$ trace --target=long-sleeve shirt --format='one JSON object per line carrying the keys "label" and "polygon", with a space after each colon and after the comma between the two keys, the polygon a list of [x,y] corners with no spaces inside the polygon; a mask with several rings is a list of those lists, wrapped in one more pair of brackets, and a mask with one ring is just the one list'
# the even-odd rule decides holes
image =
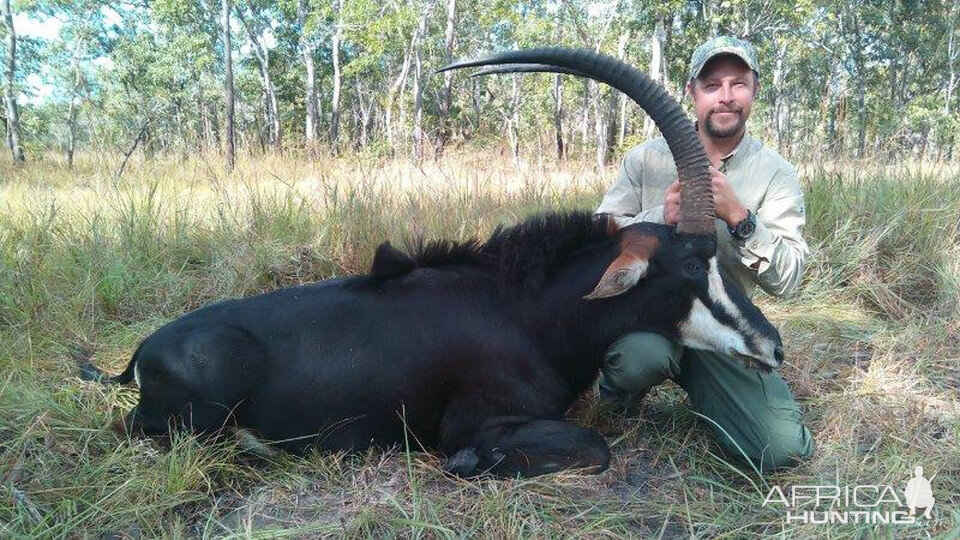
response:
{"label": "long-sleeve shirt", "polygon": [[[717,220],[718,244],[718,261],[722,271],[734,279],[748,295],[752,295],[758,285],[767,293],[780,297],[791,294],[800,281],[809,249],[802,236],[805,220],[804,196],[799,184],[796,168],[747,132],[736,148],[723,159],[720,171],[724,173],[739,201],[756,215],[757,221],[756,231],[745,242],[732,237],[723,221]],[[604,196],[597,213],[612,214],[620,226],[642,221],[664,223],[663,205],[667,188],[677,179],[677,170],[665,139],[657,138],[631,149],[624,158],[617,180]]]}

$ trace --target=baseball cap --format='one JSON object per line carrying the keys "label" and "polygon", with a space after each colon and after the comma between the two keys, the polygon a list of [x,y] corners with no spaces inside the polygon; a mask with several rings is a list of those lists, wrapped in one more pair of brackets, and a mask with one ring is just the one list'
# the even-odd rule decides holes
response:
{"label": "baseball cap", "polygon": [[691,56],[689,78],[696,78],[710,59],[721,54],[732,54],[744,61],[748,67],[759,74],[758,66],[755,49],[749,42],[730,36],[718,36],[709,40],[698,47]]}

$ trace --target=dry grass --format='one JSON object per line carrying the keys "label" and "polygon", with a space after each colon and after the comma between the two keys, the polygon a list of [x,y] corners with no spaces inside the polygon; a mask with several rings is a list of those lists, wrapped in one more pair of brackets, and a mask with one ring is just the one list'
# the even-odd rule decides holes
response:
{"label": "dry grass", "polygon": [[[557,168],[549,159],[515,168],[509,158],[491,152],[462,152],[422,166],[358,156],[268,156],[242,159],[233,175],[223,173],[215,156],[132,163],[118,182],[113,157],[83,157],[73,173],[48,160],[19,170],[0,160],[0,529],[5,537],[96,536],[110,532],[125,537],[306,537],[325,536],[426,537],[515,536],[646,537],[957,537],[960,516],[960,174],[954,168],[917,164],[883,167],[833,163],[804,168],[813,255],[802,294],[788,301],[760,300],[765,311],[779,325],[791,358],[782,370],[799,397],[819,446],[815,458],[795,469],[762,477],[721,460],[678,388],[667,385],[650,394],[638,418],[621,418],[586,395],[569,414],[604,433],[615,451],[611,469],[595,477],[566,472],[530,480],[461,480],[444,475],[435,456],[401,449],[354,456],[281,456],[268,463],[251,463],[230,446],[205,447],[186,437],[164,451],[147,442],[120,438],[106,427],[136,400],[134,390],[83,383],[76,378],[71,354],[78,345],[95,350],[97,364],[115,371],[124,366],[137,342],[160,324],[207,302],[365,270],[380,240],[399,242],[418,234],[460,239],[488,234],[494,227],[539,210],[594,207],[615,173],[572,162]],[[784,525],[781,511],[761,505],[769,485],[885,483],[901,490],[916,462],[935,474],[936,520],[918,526]]]}

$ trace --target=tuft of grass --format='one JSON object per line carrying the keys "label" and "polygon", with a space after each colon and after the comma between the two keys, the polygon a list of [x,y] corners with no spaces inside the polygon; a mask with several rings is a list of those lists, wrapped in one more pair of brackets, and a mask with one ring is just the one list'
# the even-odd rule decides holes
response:
{"label": "tuft of grass", "polygon": [[[738,467],[719,455],[679,388],[667,384],[650,392],[640,416],[626,419],[587,395],[568,413],[575,421],[598,428],[613,446],[611,469],[595,477],[566,472],[528,480],[458,479],[444,474],[436,457],[407,448],[348,455],[277,456],[264,463],[251,462],[231,443],[205,444],[183,435],[166,448],[120,436],[108,427],[137,401],[135,390],[82,382],[74,375],[77,346],[92,350],[97,364],[115,373],[125,366],[140,339],[165,322],[209,302],[366,270],[380,241],[403,245],[414,237],[483,238],[497,226],[545,209],[594,208],[616,172],[574,162],[530,161],[519,169],[489,153],[464,151],[424,165],[352,155],[315,159],[281,156],[243,157],[231,176],[219,168],[217,156],[133,162],[119,183],[114,180],[115,156],[80,156],[73,172],[50,160],[15,169],[0,161],[0,536],[16,538],[82,536],[272,538],[336,536],[411,537],[787,537],[951,537],[960,525],[960,237],[960,170],[923,164],[868,166],[858,163],[826,163],[802,168],[812,253],[802,291],[788,301],[757,299],[782,332],[790,358],[781,370],[800,399],[819,448],[813,459],[792,470],[766,475]],[[901,490],[916,463],[935,474],[935,520],[916,527],[784,524],[782,512],[761,506],[769,486],[824,483],[887,483]]]}

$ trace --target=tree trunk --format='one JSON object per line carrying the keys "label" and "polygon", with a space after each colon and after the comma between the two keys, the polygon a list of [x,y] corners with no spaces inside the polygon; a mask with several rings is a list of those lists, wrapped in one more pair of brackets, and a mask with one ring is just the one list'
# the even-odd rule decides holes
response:
{"label": "tree trunk", "polygon": [[554,108],[554,123],[557,157],[558,161],[562,161],[565,157],[565,148],[563,128],[563,91],[561,75],[555,75],[554,90],[555,105]]}
{"label": "tree trunk", "polygon": [[[650,43],[651,57],[649,72],[650,78],[664,86],[665,81],[664,74],[665,70],[664,53],[665,31],[663,18],[659,18],[652,34]],[[656,127],[650,116],[646,114],[644,124],[644,139],[651,139],[654,135]]]}
{"label": "tree trunk", "polygon": [[832,155],[836,156],[838,152],[838,130],[839,96],[841,92],[836,91],[835,86],[839,85],[839,71],[841,68],[840,63],[837,58],[830,58],[830,73],[826,83],[824,104],[826,104],[827,126],[827,151]]}
{"label": "tree trunk", "polygon": [[234,116],[235,112],[234,91],[230,27],[230,0],[221,0],[222,16],[222,33],[225,75],[225,97],[226,113],[225,136],[227,164],[227,170],[232,171],[235,164],[235,135]]}
{"label": "tree trunk", "polygon": [[865,105],[866,89],[866,63],[863,52],[864,46],[859,15],[848,6],[851,10],[848,15],[844,17],[845,25],[841,25],[845,32],[853,35],[850,43],[857,87],[857,149],[856,154],[857,158],[864,158],[867,121],[867,111]]}
{"label": "tree trunk", "polygon": [[68,109],[68,131],[67,160],[68,168],[73,170],[75,153],[77,142],[77,119],[79,107],[78,99],[82,82],[82,72],[80,64],[80,51],[83,46],[83,39],[78,39],[73,53],[74,69],[74,79],[71,91]]}
{"label": "tree trunk", "polygon": [[6,115],[6,102],[4,98],[3,102],[3,108],[4,114],[3,121],[5,133],[5,140],[6,146],[9,150],[13,150],[12,134],[8,117]]}
{"label": "tree trunk", "polygon": [[116,186],[119,182],[130,158],[140,143],[146,136],[149,126],[149,121],[145,121],[138,132],[133,142],[128,150],[121,150],[123,157],[121,164],[115,176],[114,183]]}
{"label": "tree trunk", "polygon": [[396,96],[400,94],[408,76],[412,60],[413,51],[416,45],[417,35],[417,31],[414,31],[409,42],[408,48],[404,56],[404,60],[400,72],[389,89],[384,108],[384,127],[389,145],[394,148],[395,140],[395,132],[393,120],[393,112]]}
{"label": "tree trunk", "polygon": [[606,133],[607,125],[604,108],[602,105],[603,99],[603,95],[599,86],[595,84],[593,101],[594,123],[595,157],[598,168],[602,168],[605,164],[608,151],[607,144],[607,135]]}
{"label": "tree trunk", "polygon": [[22,147],[18,105],[16,99],[15,81],[16,65],[16,50],[17,40],[13,21],[11,4],[10,0],[3,0],[4,10],[4,22],[6,30],[6,50],[7,54],[5,69],[4,99],[6,106],[8,145],[15,163],[22,163],[26,160]]}
{"label": "tree trunk", "polygon": [[364,97],[364,91],[363,84],[359,78],[355,82],[355,90],[357,98],[357,102],[359,109],[359,117],[358,121],[359,135],[358,145],[361,149],[366,146],[368,142],[370,121],[372,117],[372,112],[374,101],[372,95],[367,101]]}
{"label": "tree trunk", "polygon": [[342,14],[343,6],[343,0],[336,0],[334,4],[336,21],[334,31],[332,37],[331,50],[333,69],[333,87],[331,103],[331,113],[330,142],[334,151],[337,152],[340,126],[340,105],[342,81],[340,52],[341,54],[341,43],[343,28]]}
{"label": "tree trunk", "polygon": [[581,124],[581,152],[585,152],[588,144],[589,124],[589,116],[591,101],[591,95],[595,85],[594,81],[585,79],[584,84]]}
{"label": "tree trunk", "polygon": [[259,35],[255,33],[242,13],[238,9],[238,16],[246,32],[251,43],[251,48],[258,62],[259,72],[264,94],[264,103],[265,119],[267,126],[267,141],[278,152],[282,152],[281,128],[279,120],[278,106],[275,89],[269,71],[269,52],[262,38],[262,29]]}
{"label": "tree trunk", "polygon": [[[564,161],[567,150],[566,146],[563,122],[563,77],[559,74],[554,77],[554,86],[553,90],[554,98],[554,109],[553,120],[555,135],[555,145],[558,161]],[[562,11],[558,10],[554,24],[555,31],[554,36],[555,41],[558,45],[563,43],[563,24]]]}
{"label": "tree trunk", "polygon": [[960,1],[956,1],[951,11],[951,22],[949,30],[948,43],[948,53],[947,57],[948,65],[948,77],[945,90],[945,97],[943,109],[944,115],[949,115],[951,111],[952,107],[953,94],[957,86],[956,61],[960,53],[960,47],[957,46],[955,37],[958,14],[960,14]]}
{"label": "tree trunk", "polygon": [[74,158],[76,149],[77,129],[78,106],[76,102],[76,97],[71,97],[68,112],[68,124],[69,129],[68,133],[67,158],[68,169],[73,169],[74,163]]}
{"label": "tree trunk", "polygon": [[[611,92],[607,93],[607,106],[605,134],[606,139],[605,148],[605,153],[603,157],[603,162],[608,164],[612,156],[618,134],[617,124],[618,120],[617,110],[619,104],[625,96],[620,92]],[[623,61],[626,54],[626,47],[629,40],[630,34],[629,30],[624,30],[620,37],[618,42],[617,59]]]}
{"label": "tree trunk", "polygon": [[718,19],[714,11],[714,5],[713,7],[714,0],[704,0],[702,5],[703,13],[703,17],[710,29],[710,33],[708,37],[711,38],[717,36],[719,28],[718,23]]}
{"label": "tree trunk", "polygon": [[[442,154],[443,149],[447,142],[450,136],[450,115],[452,96],[452,85],[453,71],[448,71],[444,73],[444,81],[443,92],[441,102],[441,118],[442,124],[438,147],[438,152]],[[448,0],[445,36],[445,63],[449,63],[453,61],[454,33],[456,18],[456,0]]]}
{"label": "tree trunk", "polygon": [[419,162],[423,157],[423,145],[424,135],[422,127],[423,91],[423,62],[422,45],[426,32],[426,27],[428,11],[428,6],[425,4],[421,6],[421,12],[418,25],[416,45],[414,49],[414,69],[413,88],[412,90],[414,98],[414,120],[412,133],[414,145],[414,153],[415,157]]}
{"label": "tree trunk", "polygon": [[520,88],[522,75],[517,74],[511,76],[511,105],[509,117],[507,118],[508,130],[508,137],[510,145],[511,155],[514,166],[519,166],[520,162],[520,146],[519,142],[520,138],[519,129],[521,98]]}
{"label": "tree trunk", "polygon": [[784,41],[777,50],[776,60],[773,77],[773,86],[772,93],[774,105],[773,124],[781,153],[788,142],[784,139],[789,136],[789,132],[786,131],[785,120],[786,109],[785,105],[786,97],[784,90],[784,82],[787,69],[784,62],[786,55],[786,41]]}
{"label": "tree trunk", "polygon": [[311,40],[311,34],[307,31],[308,17],[308,0],[298,0],[298,22],[301,32],[300,41],[301,53],[306,72],[305,83],[306,94],[305,99],[305,139],[310,142],[315,141],[318,133],[320,115],[317,97],[315,75],[314,46]]}

